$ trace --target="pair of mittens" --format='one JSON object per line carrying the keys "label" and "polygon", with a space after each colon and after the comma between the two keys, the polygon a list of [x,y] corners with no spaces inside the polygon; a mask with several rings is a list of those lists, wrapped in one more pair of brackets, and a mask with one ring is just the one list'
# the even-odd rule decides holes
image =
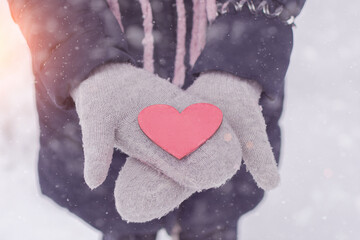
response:
{"label": "pair of mittens", "polygon": [[[93,189],[100,185],[106,178],[111,161],[114,146],[130,156],[119,173],[114,192],[117,209],[123,219],[132,222],[145,222],[165,215],[194,193],[202,190],[220,186],[233,176],[240,167],[243,155],[244,147],[240,139],[245,136],[239,135],[245,133],[256,137],[250,138],[246,137],[245,146],[252,146],[254,152],[261,151],[251,155],[248,168],[253,175],[259,186],[268,189],[277,185],[279,179],[274,158],[265,131],[265,125],[258,104],[248,108],[256,107],[263,121],[256,121],[252,123],[246,123],[249,131],[238,130],[237,126],[232,126],[233,119],[239,119],[232,115],[241,114],[244,119],[243,109],[247,105],[247,100],[240,103],[241,107],[234,105],[235,111],[230,111],[230,106],[226,106],[231,100],[232,95],[220,97],[228,93],[220,76],[225,76],[229,82],[226,86],[231,87],[234,82],[242,85],[247,82],[226,75],[211,73],[202,75],[187,92],[142,69],[123,63],[110,63],[98,68],[90,77],[83,82],[71,93],[75,103],[82,130],[85,161],[84,176],[86,183]],[[216,133],[204,144],[195,151],[180,161],[160,148],[147,137],[139,127],[137,120],[138,114],[146,107],[156,104],[167,104],[173,106],[180,112],[190,105],[204,102],[212,103],[222,110],[225,118]],[[244,88],[250,91],[248,95],[258,101],[260,93]],[[264,134],[259,140],[253,131]],[[213,78],[211,74],[215,74],[216,81],[208,80]],[[243,87],[232,89],[245,91]],[[263,124],[257,127],[252,124]],[[228,115],[232,121],[227,120]]]}
{"label": "pair of mittens", "polygon": [[[75,102],[81,125],[85,160],[84,167],[84,178],[89,187],[93,189],[100,185],[106,178],[112,158],[113,148],[115,147],[151,169],[143,174],[129,174],[140,170],[128,160],[120,172],[115,191],[115,199],[117,208],[123,219],[134,222],[143,222],[160,217],[176,207],[193,193],[201,190],[220,186],[233,176],[240,167],[242,156],[240,144],[229,124],[224,120],[216,133],[204,144],[191,154],[185,157],[180,161],[159,147],[147,137],[139,127],[137,118],[140,111],[151,105],[158,104],[168,104],[181,111],[190,105],[203,102],[200,98],[186,93],[177,87],[151,73],[128,64],[112,63],[101,66],[97,69],[71,93]],[[169,186],[160,188],[156,185],[146,188],[146,191],[139,192],[154,174],[164,178],[164,182]],[[175,197],[176,201],[170,197],[163,198],[159,191],[166,191],[169,187],[172,191],[171,195]],[[224,141],[224,136],[229,134],[235,137],[230,141]],[[182,187],[173,188],[171,184],[177,184]],[[137,178],[137,181],[128,177],[132,175]],[[144,214],[139,217],[135,216],[137,212]]]}

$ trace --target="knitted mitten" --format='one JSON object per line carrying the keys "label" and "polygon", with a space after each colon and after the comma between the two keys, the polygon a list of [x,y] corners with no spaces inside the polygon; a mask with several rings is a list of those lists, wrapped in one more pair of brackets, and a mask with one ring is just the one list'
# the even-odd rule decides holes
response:
{"label": "knitted mitten", "polygon": [[[216,105],[222,109],[223,113],[233,128],[241,143],[243,150],[243,156],[247,169],[249,169],[258,185],[265,190],[269,190],[277,186],[279,179],[276,164],[266,132],[265,122],[258,103],[262,89],[255,82],[243,80],[230,74],[218,72],[209,72],[201,75],[187,91],[189,93],[200,96],[205,101]],[[149,167],[133,158],[128,158],[117,180],[115,193],[116,205],[119,212],[124,219],[133,222],[144,222],[163,216],[176,207],[196,191],[174,182],[163,174]],[[230,138],[233,136],[229,135],[224,138]],[[137,189],[140,191],[133,191]]]}
{"label": "knitted mitten", "polygon": [[231,74],[222,72],[207,72],[202,74],[186,92],[202,98],[219,107],[235,132],[242,146],[243,158],[245,164],[259,187],[265,190],[269,190],[277,186],[280,179],[275,159],[267,135],[265,122],[259,104],[259,100],[261,93],[261,87],[255,82],[241,79]]}
{"label": "knitted mitten", "polygon": [[220,186],[228,179],[232,177],[240,167],[242,158],[241,147],[235,134],[225,119],[215,134],[204,144],[195,151],[181,160],[177,159],[153,143],[141,130],[137,121],[137,117],[141,110],[150,105],[157,104],[168,104],[181,111],[192,104],[203,102],[200,98],[192,96],[166,81],[147,71],[125,63],[111,63],[100,67],[87,79],[83,82],[71,93],[76,105],[76,109],[79,116],[82,132],[85,161],[84,178],[90,188],[97,188],[105,179],[112,159],[113,147],[118,148],[128,155],[135,158],[156,169],[169,178],[185,187],[191,188],[195,190],[201,190]]}
{"label": "knitted mitten", "polygon": [[128,157],[116,181],[114,194],[115,198],[115,202],[117,210],[123,219],[130,222],[146,222],[164,216],[178,206],[185,200],[197,191],[196,190],[182,186],[159,171],[132,157]]}
{"label": "knitted mitten", "polygon": [[[202,74],[186,92],[199,96],[209,102],[218,106],[222,109],[224,115],[232,126],[242,145],[245,164],[252,174],[259,187],[268,190],[273,188],[279,183],[279,176],[277,171],[276,164],[267,136],[265,123],[258,103],[262,89],[254,82],[243,80],[229,74],[218,72],[212,72],[210,73]],[[176,183],[162,174],[134,159],[129,158],[123,169],[119,175],[116,185],[117,190],[115,192],[117,208],[122,217],[129,221],[141,222],[161,217],[173,209],[195,192],[194,190],[187,188]],[[133,189],[140,189],[134,193]]]}

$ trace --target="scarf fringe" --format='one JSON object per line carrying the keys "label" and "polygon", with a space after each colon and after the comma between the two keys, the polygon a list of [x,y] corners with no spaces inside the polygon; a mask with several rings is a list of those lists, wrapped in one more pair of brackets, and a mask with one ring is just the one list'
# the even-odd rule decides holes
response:
{"label": "scarf fringe", "polygon": [[121,18],[121,13],[119,4],[118,0],[107,0],[108,6],[109,4],[110,9],[115,17],[120,26],[121,29],[124,33],[124,29]]}
{"label": "scarf fringe", "polygon": [[177,43],[175,60],[174,73],[174,77],[172,83],[176,85],[177,86],[182,87],[184,83],[185,79],[185,75],[186,69],[184,61],[186,52],[186,45],[185,47],[186,39],[186,13],[185,6],[183,0],[176,0],[177,14]]}
{"label": "scarf fringe", "polygon": [[[208,21],[210,25],[215,19],[217,15],[217,9],[216,0],[193,0],[193,23],[190,46],[190,66],[193,67],[201,52],[205,46],[206,40],[206,33]],[[173,84],[182,87],[185,81],[186,69],[185,63],[186,45],[185,47],[186,39],[186,12],[184,2],[184,0],[176,0],[177,14],[177,41],[175,61]],[[144,38],[142,41],[144,48],[143,60],[145,69],[150,72],[154,73],[154,39],[152,31],[153,31],[153,18],[150,0],[139,0],[143,16]],[[121,20],[121,12],[118,0],[107,0],[110,8],[118,22],[123,32],[125,31]]]}

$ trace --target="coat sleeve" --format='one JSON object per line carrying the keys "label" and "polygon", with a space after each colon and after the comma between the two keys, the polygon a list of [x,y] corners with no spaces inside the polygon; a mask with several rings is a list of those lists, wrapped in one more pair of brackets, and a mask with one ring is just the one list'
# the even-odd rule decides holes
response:
{"label": "coat sleeve", "polygon": [[[250,12],[249,8],[245,5],[241,11],[231,10],[227,13],[217,17],[208,30],[206,44],[201,54],[194,65],[192,73],[196,77],[202,72],[215,70],[228,72],[242,78],[254,80],[261,84],[263,90],[268,96],[273,97],[280,93],[283,86],[286,72],[288,67],[293,44],[293,39],[292,26],[283,22],[291,16],[296,17],[300,12],[306,0],[269,0],[270,11],[274,11],[278,6],[284,8],[280,17],[269,18],[262,13],[255,14]],[[258,4],[262,1],[253,1],[254,3]]]}
{"label": "coat sleeve", "polygon": [[70,97],[70,91],[81,83],[90,73],[94,68],[107,62],[130,62],[135,64],[135,62],[128,52],[124,35],[105,0],[8,0],[12,16],[14,20],[19,26],[26,40],[31,52],[33,70],[36,80],[43,84],[52,101],[60,108],[67,108],[72,105],[72,101]]}

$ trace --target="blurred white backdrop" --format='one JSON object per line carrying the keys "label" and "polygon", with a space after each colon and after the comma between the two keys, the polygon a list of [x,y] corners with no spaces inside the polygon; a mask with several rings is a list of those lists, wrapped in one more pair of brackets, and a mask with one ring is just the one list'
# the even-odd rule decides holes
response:
{"label": "blurred white backdrop", "polygon": [[[287,78],[285,108],[281,123],[283,131],[283,143],[281,165],[282,184],[279,188],[267,194],[266,199],[253,211],[242,218],[239,222],[239,236],[241,240],[302,240],[306,239],[349,240],[360,239],[360,124],[360,48],[359,1],[339,1],[335,0],[319,1],[308,0],[303,11],[296,21],[298,27],[294,29],[295,45]],[[38,144],[38,132],[30,54],[25,42],[17,26],[12,22],[6,0],[0,0],[0,190],[0,229],[1,239],[13,240],[24,239],[30,240],[65,239],[90,240],[100,239],[100,234],[75,217],[40,194],[37,181],[36,167]],[[162,232],[159,238],[166,239],[166,235]]]}

